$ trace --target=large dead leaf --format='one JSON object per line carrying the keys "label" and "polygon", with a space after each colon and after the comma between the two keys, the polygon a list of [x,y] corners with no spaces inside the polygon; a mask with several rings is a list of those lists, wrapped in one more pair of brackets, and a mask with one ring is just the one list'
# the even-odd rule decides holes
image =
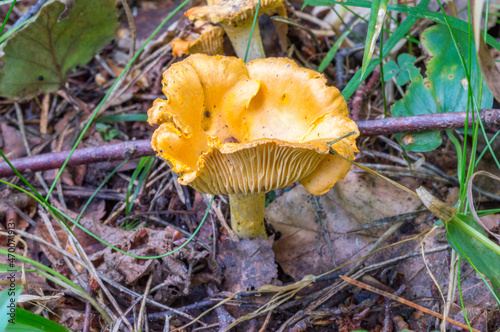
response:
{"label": "large dead leaf", "polygon": [[[158,259],[151,259],[147,260],[134,258],[123,254],[109,247],[92,255],[91,259],[98,270],[118,283],[125,283],[129,285],[134,285],[143,277],[153,273],[152,287],[162,283],[167,284],[157,291],[154,296],[155,300],[169,303],[179,296],[189,294],[193,287],[211,281],[219,282],[218,267],[211,257],[210,252],[192,242],[182,249],[171,255]],[[81,224],[104,240],[129,253],[139,256],[154,256],[163,254],[171,251],[186,240],[180,232],[169,227],[162,230],[143,228],[136,231],[119,229],[103,225],[98,222],[83,218]]]}
{"label": "large dead leaf", "polygon": [[[361,256],[380,235],[385,231],[386,227],[376,228],[364,232],[346,233],[350,230],[357,228],[377,219],[412,211],[418,208],[421,204],[418,199],[402,191],[395,188],[390,184],[372,175],[355,173],[351,171],[343,181],[339,181],[334,188],[324,195],[315,197],[320,208],[318,212],[313,197],[300,185],[274,201],[266,210],[266,219],[281,235],[273,247],[277,261],[285,272],[297,280],[308,274],[318,275],[354,258]],[[324,223],[317,218],[317,214],[322,216]]]}
{"label": "large dead leaf", "polygon": [[249,239],[244,239],[238,242],[228,241],[220,246],[220,257],[224,264],[224,289],[232,292],[258,290],[262,285],[270,284],[277,276],[277,266],[275,263],[274,254],[272,248],[273,247],[274,237],[266,239],[259,238],[251,240]]}
{"label": "large dead leaf", "polygon": [[35,20],[10,36],[3,49],[4,53],[2,59],[4,65],[0,73],[0,95],[7,98],[20,99],[29,98],[43,92],[50,92],[56,90],[65,83],[68,71],[76,66],[85,64],[111,40],[117,25],[117,13],[114,0],[75,0],[68,17],[60,18],[65,10],[64,2],[54,0],[48,2],[40,11]]}

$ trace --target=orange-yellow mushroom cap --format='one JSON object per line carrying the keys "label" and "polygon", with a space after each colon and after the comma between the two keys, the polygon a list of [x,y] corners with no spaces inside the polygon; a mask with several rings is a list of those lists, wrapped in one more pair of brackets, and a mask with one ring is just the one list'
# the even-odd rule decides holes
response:
{"label": "orange-yellow mushroom cap", "polygon": [[163,90],[168,100],[157,99],[148,113],[148,123],[160,125],[152,137],[152,148],[180,175],[179,182],[209,194],[254,194],[280,188],[299,180],[309,192],[316,195],[324,194],[350,170],[350,163],[337,156],[329,154],[327,143],[353,131],[358,134],[349,136],[335,143],[332,148],[347,159],[352,160],[356,151],[355,139],[359,134],[356,124],[348,118],[347,105],[337,88],[326,86],[326,79],[315,71],[298,67],[292,60],[277,58],[258,59],[246,64],[239,58],[196,54],[170,67],[163,75]]}
{"label": "orange-yellow mushroom cap", "polygon": [[[220,27],[211,25],[211,24],[204,22],[198,20],[195,24],[195,29],[197,29],[183,38],[176,38],[171,42],[172,52],[176,57],[180,57],[186,55],[200,53],[211,55],[222,54],[223,52],[223,42],[224,30]],[[196,25],[201,25],[197,28]]]}
{"label": "orange-yellow mushroom cap", "polygon": [[[257,10],[258,0],[207,0],[207,6],[194,7],[186,11],[185,15],[191,20],[200,19],[208,21],[212,23],[230,23],[235,24],[243,21],[252,20]],[[283,5],[283,0],[261,0],[259,11],[259,15],[274,12],[275,8],[279,7]]]}

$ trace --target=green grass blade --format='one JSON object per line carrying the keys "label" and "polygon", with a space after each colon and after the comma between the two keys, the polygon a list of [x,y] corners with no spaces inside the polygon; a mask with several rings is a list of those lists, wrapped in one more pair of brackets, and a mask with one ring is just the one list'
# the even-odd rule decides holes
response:
{"label": "green grass blade", "polygon": [[133,203],[137,197],[140,190],[146,178],[146,177],[150,170],[156,158],[152,157],[146,157],[144,168],[139,177],[138,183],[134,191],[131,201],[128,206],[127,214],[125,215],[129,216],[131,210],[134,203]]}
{"label": "green grass blade", "polygon": [[17,304],[17,300],[23,288],[22,286],[15,286],[4,289],[0,294],[0,331],[4,331],[10,319],[15,319],[15,309]]}
{"label": "green grass blade", "polygon": [[0,29],[0,36],[2,35],[4,28],[8,20],[13,9],[15,5],[17,0],[14,0],[11,5],[8,12]]}
{"label": "green grass blade", "polygon": [[[381,57],[386,57],[394,47],[398,43],[400,39],[404,37],[410,29],[416,22],[419,18],[415,15],[408,16],[394,32],[384,45],[384,51]],[[370,62],[363,76],[360,70],[354,75],[346,86],[342,91],[342,95],[346,100],[350,98],[364,79],[371,73],[376,66],[380,64],[380,59],[374,59],[370,61]],[[417,8],[425,8],[429,4],[430,0],[423,0],[418,4]]]}
{"label": "green grass blade", "polygon": [[145,165],[149,160],[150,157],[144,157],[142,158],[141,158],[138,164],[131,177],[131,179],[127,190],[126,199],[126,215],[128,216],[130,213],[131,206],[130,205],[130,196],[134,183],[137,178],[141,173]]}
{"label": "green grass blade", "polygon": [[[53,211],[57,212],[59,219],[61,215],[67,220],[71,222],[87,234],[103,244],[125,255],[139,259],[156,259],[165,257],[174,253],[178,251],[184,247],[194,238],[201,228],[203,224],[208,216],[209,212],[215,196],[212,196],[204,215],[199,225],[193,234],[189,237],[187,241],[180,246],[174,250],[161,255],[153,256],[139,256],[131,254],[120,249],[107,242],[88,230],[80,224],[76,223],[73,219],[57,208],[51,207],[51,212]],[[16,185],[0,179],[0,183],[8,185],[28,195],[34,199],[42,205],[48,209],[48,208],[45,202],[37,197],[33,194],[22,188]],[[0,248],[0,254],[4,255],[8,255],[8,251]],[[28,263],[33,265],[38,266],[38,265],[28,262]],[[15,258],[16,258],[20,255],[16,255]],[[67,223],[63,220],[62,220],[65,224]],[[45,265],[41,265],[44,267],[45,271]],[[56,275],[59,276],[60,274]]]}
{"label": "green grass blade", "polygon": [[461,283],[460,272],[462,259],[460,256],[458,262],[457,275],[459,290],[459,294],[461,305],[466,322],[470,330],[472,331],[472,328],[469,321],[464,303],[463,299]]}
{"label": "green grass blade", "polygon": [[378,37],[383,26],[383,24],[387,10],[388,0],[373,0],[371,6],[370,17],[368,25],[367,38],[366,37],[365,49],[362,64],[362,69],[361,78],[366,71],[374,51]]}
{"label": "green grass blade", "polygon": [[[22,272],[22,268],[20,267],[11,267],[10,265],[6,264],[0,263],[0,273],[20,272]],[[33,272],[36,270],[32,270],[26,269],[23,271],[28,272]]]}
{"label": "green grass blade", "polygon": [[350,32],[351,31],[347,30],[341,35],[330,49],[325,57],[321,62],[318,68],[318,72],[322,73],[325,69],[333,60],[341,44]]}
{"label": "green grass blade", "polygon": [[16,308],[15,313],[16,317],[15,320],[15,324],[9,324],[6,328],[4,332],[70,332],[68,329],[51,320],[39,315],[37,315],[31,312],[20,308]]}
{"label": "green grass blade", "polygon": [[80,220],[83,215],[83,214],[94,198],[97,194],[112,177],[118,170],[128,162],[127,160],[126,160],[121,163],[110,173],[108,175],[101,183],[96,189],[92,195],[89,198],[83,207],[81,211],[74,222],[79,223]]}
{"label": "green grass blade", "polygon": [[246,64],[252,38],[254,32],[255,26],[257,24],[258,15],[260,8],[261,4],[261,0],[258,0],[258,1],[252,24],[252,25],[251,31],[245,54],[244,61]]}
{"label": "green grass blade", "polygon": [[132,122],[141,121],[146,122],[148,117],[147,114],[115,114],[117,115],[113,115],[100,118],[95,121],[97,123],[103,123],[126,122]]}
{"label": "green grass blade", "polygon": [[[421,6],[421,2],[417,7],[413,7],[401,5],[388,5],[387,10],[406,14],[428,19],[438,23],[446,24],[448,18],[450,26],[463,32],[468,32],[469,23],[453,17],[446,17],[444,14],[435,12],[428,10]],[[310,5],[319,5],[340,4],[346,6],[350,6],[366,8],[371,8],[371,2],[364,0],[349,0],[344,2],[333,0],[323,0],[319,1],[310,1]],[[486,37],[486,42],[491,46],[500,51],[500,43],[491,35],[484,32]]]}

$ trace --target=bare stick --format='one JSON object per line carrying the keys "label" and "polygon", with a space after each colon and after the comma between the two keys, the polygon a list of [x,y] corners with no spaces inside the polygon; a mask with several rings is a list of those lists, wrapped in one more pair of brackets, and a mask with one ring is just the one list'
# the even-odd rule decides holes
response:
{"label": "bare stick", "polygon": [[[460,128],[464,127],[466,116],[466,112],[458,112],[456,113],[448,113],[391,118],[367,121],[359,121],[357,123],[361,136],[368,136],[387,135],[401,133],[443,129]],[[139,140],[86,148],[75,150],[67,166],[74,166],[84,164],[88,164],[106,161],[114,161],[131,159],[154,155],[154,151],[151,149],[149,140]],[[30,173],[58,168],[62,166],[69,154],[69,151],[50,153],[13,160],[11,162],[16,169],[21,173]],[[481,110],[481,116],[484,126],[489,127],[500,127],[500,109]],[[9,166],[4,162],[0,164],[0,177],[5,177],[15,175]],[[472,123],[472,117],[469,117],[469,122]]]}

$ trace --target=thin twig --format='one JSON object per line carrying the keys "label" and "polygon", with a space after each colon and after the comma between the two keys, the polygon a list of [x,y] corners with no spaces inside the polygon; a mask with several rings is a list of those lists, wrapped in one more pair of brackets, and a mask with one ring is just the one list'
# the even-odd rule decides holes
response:
{"label": "thin twig", "polygon": [[39,0],[32,6],[31,6],[29,10],[25,13],[12,25],[10,29],[12,29],[20,25],[30,18],[36,14],[47,1],[48,0]]}
{"label": "thin twig", "polygon": [[[379,120],[363,121],[357,123],[361,136],[374,136],[408,132],[413,132],[451,128],[458,128],[463,127],[466,116],[466,112],[459,112],[455,113],[449,113],[392,118],[388,118]],[[115,144],[110,144],[106,145],[75,150],[68,163],[68,166],[74,166],[84,164],[88,164],[105,161],[111,161],[133,159],[153,155],[154,151],[151,148],[149,140],[138,140]],[[32,157],[22,158],[11,161],[14,167],[21,173],[28,173],[53,169],[61,167],[68,156],[70,152],[66,151],[40,155]],[[485,127],[500,126],[500,109],[494,109],[490,110],[483,110],[480,114]],[[0,163],[0,177],[4,177],[11,176],[15,174],[6,163]]]}
{"label": "thin twig", "polygon": [[[443,315],[440,314],[419,305],[400,297],[368,285],[357,280],[344,276],[340,276],[343,280],[351,284],[356,286],[367,290],[388,298],[421,311],[425,313],[429,314],[440,319],[444,319]],[[446,317],[446,321],[452,324],[460,327],[466,329],[470,328],[466,325],[452,319]],[[479,330],[472,328],[472,331],[479,332]]]}

